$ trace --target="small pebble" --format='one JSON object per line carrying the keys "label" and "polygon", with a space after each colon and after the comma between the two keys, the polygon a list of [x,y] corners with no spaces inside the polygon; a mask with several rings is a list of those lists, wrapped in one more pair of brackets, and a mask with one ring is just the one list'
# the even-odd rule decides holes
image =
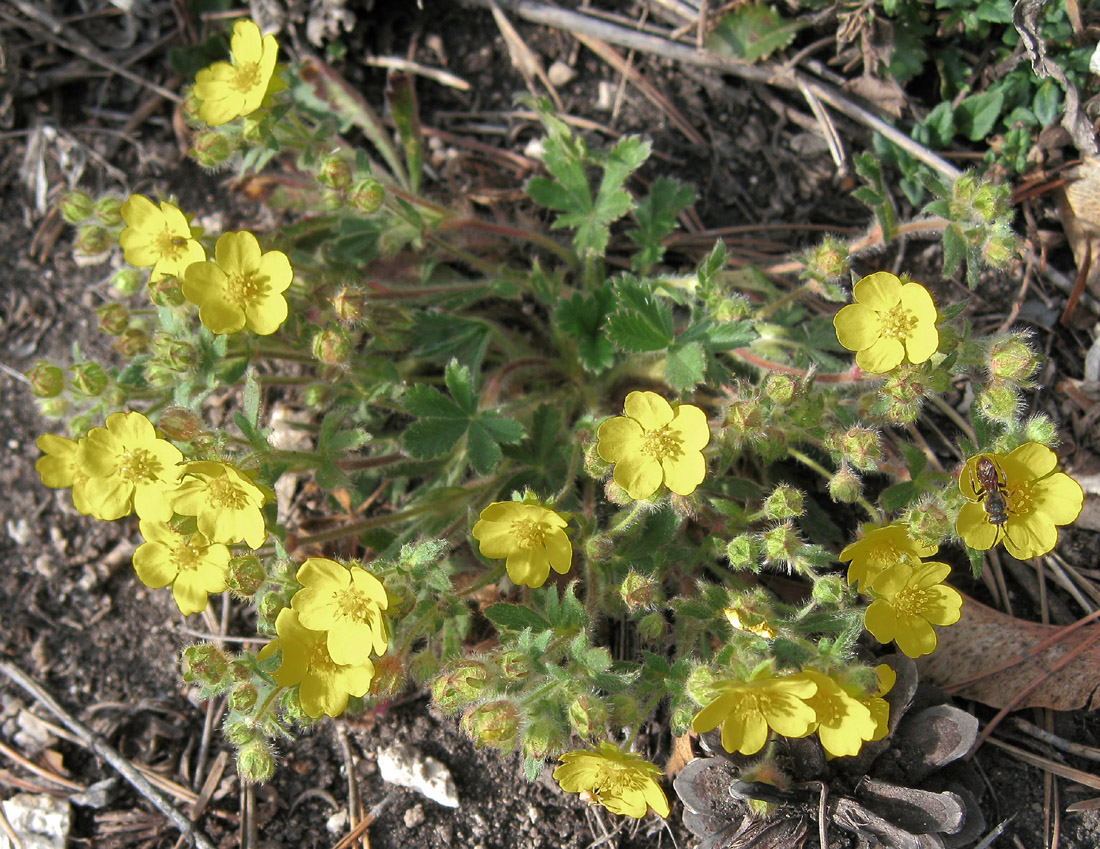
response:
{"label": "small pebble", "polygon": [[407,828],[412,829],[422,824],[426,820],[422,805],[418,804],[404,812],[404,823]]}

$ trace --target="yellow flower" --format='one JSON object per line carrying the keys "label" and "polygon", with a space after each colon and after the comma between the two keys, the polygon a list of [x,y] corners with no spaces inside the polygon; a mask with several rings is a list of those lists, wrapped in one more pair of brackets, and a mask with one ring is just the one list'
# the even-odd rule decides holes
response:
{"label": "yellow flower", "polygon": [[599,425],[597,451],[601,459],[614,464],[614,480],[633,499],[649,498],[664,483],[674,494],[690,495],[702,481],[706,472],[706,462],[701,452],[711,438],[705,413],[698,407],[684,404],[674,409],[662,396],[650,391],[632,391],[627,395],[624,405],[625,416],[611,418]]}
{"label": "yellow flower", "polygon": [[761,616],[747,614],[743,618],[741,610],[731,606],[723,609],[722,613],[733,628],[751,633],[761,638],[770,640],[776,637],[774,629]]}
{"label": "yellow flower", "polygon": [[850,694],[834,679],[815,670],[805,669],[793,679],[805,678],[817,686],[817,692],[805,701],[816,713],[815,729],[825,751],[834,757],[851,756],[858,754],[864,742],[872,740],[878,729],[878,724],[868,706]]}
{"label": "yellow flower", "polygon": [[209,594],[223,592],[226,588],[226,578],[230,553],[225,545],[210,542],[199,532],[188,535],[180,533],[164,522],[142,520],[138,525],[145,542],[134,551],[133,564],[139,580],[149,588],[160,588],[171,584],[174,599],[183,616],[199,613],[207,608]]}
{"label": "yellow flower", "polygon": [[263,545],[267,535],[262,509],[267,497],[264,491],[253,483],[246,474],[227,463],[208,461],[191,462],[185,466],[183,479],[173,495],[172,506],[177,513],[196,517],[198,530],[210,541],[231,545],[243,541],[250,547],[256,549]]}
{"label": "yellow flower", "polygon": [[880,664],[875,667],[877,682],[877,688],[875,692],[861,697],[857,696],[863,704],[867,706],[876,724],[875,734],[871,737],[870,742],[876,742],[886,737],[889,732],[890,705],[883,697],[893,689],[897,679],[897,672],[887,664]]}
{"label": "yellow flower", "polygon": [[538,587],[545,583],[551,567],[559,574],[565,574],[570,568],[572,556],[571,542],[564,531],[568,521],[552,510],[538,505],[515,502],[493,502],[482,511],[471,532],[472,537],[479,541],[480,552],[486,557],[493,559],[506,558],[506,568],[510,579],[518,585]]}
{"label": "yellow flower", "polygon": [[553,777],[564,792],[581,793],[582,797],[599,804],[616,814],[642,818],[650,808],[661,817],[667,817],[670,810],[666,795],[654,778],[662,774],[658,768],[637,755],[624,752],[616,745],[603,740],[597,750],[575,750],[561,755],[562,764],[553,770]]}
{"label": "yellow flower", "polygon": [[884,569],[899,562],[906,562],[916,566],[922,558],[936,554],[939,546],[923,544],[911,538],[905,525],[893,524],[878,528],[863,526],[864,536],[843,549],[838,559],[850,562],[847,578],[849,585],[857,585],[858,591],[865,591],[869,583]]}
{"label": "yellow flower", "polygon": [[936,327],[937,311],[929,292],[918,283],[904,283],[890,272],[877,272],[860,279],[853,288],[854,303],[842,308],[833,319],[839,343],[856,354],[856,364],[868,373],[883,373],[899,365],[906,357],[913,364],[925,362],[936,350],[939,344],[939,335]]}
{"label": "yellow flower", "polygon": [[44,434],[37,439],[36,445],[44,454],[36,461],[35,468],[45,486],[56,489],[71,488],[71,497],[74,508],[83,515],[92,515],[92,507],[85,494],[85,488],[88,476],[79,466],[77,459],[78,442],[67,438],[50,434]]}
{"label": "yellow flower", "polygon": [[[986,551],[1003,539],[1006,550],[1016,558],[1025,559],[1050,552],[1057,542],[1057,526],[1072,523],[1079,516],[1083,503],[1082,487],[1069,475],[1055,471],[1058,456],[1049,447],[1033,442],[1019,446],[1007,455],[986,453],[968,459],[959,479],[960,490],[969,503],[963,505],[957,517],[956,531],[969,548]],[[987,479],[983,484],[981,470]]]}
{"label": "yellow flower", "polygon": [[207,254],[197,239],[202,230],[192,227],[183,212],[173,204],[162,201],[159,207],[143,195],[133,194],[121,207],[121,215],[127,226],[118,237],[125,261],[138,268],[152,267],[150,281],[154,282],[166,276],[182,277],[187,267],[192,263],[204,261]]}
{"label": "yellow flower", "polygon": [[234,24],[230,47],[232,63],[218,62],[198,72],[193,92],[196,98],[200,100],[199,117],[210,126],[216,126],[251,113],[260,107],[269,88],[275,67],[279,44],[273,35],[261,36],[259,28],[252,20],[240,20]]}
{"label": "yellow flower", "polygon": [[933,652],[937,644],[937,637],[932,625],[946,626],[956,623],[961,615],[962,596],[955,590],[941,583],[950,574],[950,566],[944,563],[928,562],[915,567],[901,562],[887,568],[870,583],[870,590],[875,599],[867,609],[865,620],[866,627],[876,639],[883,643],[895,640],[899,649],[905,654],[914,658]]}
{"label": "yellow flower", "polygon": [[327,648],[334,661],[341,664],[356,664],[372,650],[379,656],[385,653],[388,645],[388,635],[382,612],[388,607],[388,598],[382,582],[360,566],[346,567],[328,558],[308,558],[298,570],[296,577],[303,588],[294,593],[291,603],[301,625],[312,630],[327,632]]}
{"label": "yellow flower", "polygon": [[287,302],[282,294],[291,284],[293,272],[286,254],[279,251],[262,252],[256,237],[248,231],[224,233],[216,242],[214,262],[206,261],[190,265],[185,273],[182,288],[184,296],[199,307],[200,322],[215,334],[235,333],[245,327],[260,335],[272,334],[283,323],[288,313]]}
{"label": "yellow flower", "polygon": [[143,519],[166,521],[173,515],[168,496],[179,479],[183,457],[180,451],[166,440],[157,437],[154,425],[143,415],[137,412],[118,413],[107,416],[104,427],[93,428],[77,443],[76,460],[78,468],[89,476],[83,487],[85,500],[94,517],[104,520],[113,520],[129,515],[132,509]]}
{"label": "yellow flower", "polygon": [[366,652],[360,656],[357,663],[346,665],[337,664],[328,653],[326,632],[306,629],[300,624],[297,613],[289,608],[283,608],[276,619],[277,638],[268,643],[257,655],[261,662],[281,650],[281,664],[271,677],[282,687],[300,685],[299,699],[305,713],[314,719],[324,714],[335,717],[344,712],[350,696],[361,697],[367,693],[374,675],[374,666]]}
{"label": "yellow flower", "polygon": [[752,755],[764,747],[770,728],[785,737],[796,738],[807,736],[814,728],[816,714],[806,701],[816,693],[817,685],[808,679],[791,676],[776,678],[766,671],[763,676],[743,682],[727,681],[716,685],[723,691],[696,714],[690,726],[698,733],[704,733],[722,724],[721,741],[726,752]]}

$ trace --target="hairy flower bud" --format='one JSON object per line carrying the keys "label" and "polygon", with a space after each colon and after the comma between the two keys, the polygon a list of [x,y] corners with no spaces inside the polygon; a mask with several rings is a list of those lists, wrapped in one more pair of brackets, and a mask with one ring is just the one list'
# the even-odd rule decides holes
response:
{"label": "hairy flower bud", "polygon": [[350,185],[353,174],[353,169],[346,155],[339,152],[332,152],[323,156],[317,174],[317,180],[324,185],[337,190],[344,190]]}
{"label": "hairy flower bud", "polygon": [[582,693],[572,700],[567,709],[567,715],[571,726],[577,735],[583,739],[591,739],[605,734],[607,724],[608,714],[606,706],[601,699],[586,693]]}
{"label": "hairy flower bud", "polygon": [[779,373],[770,373],[764,382],[763,391],[764,395],[774,403],[780,406],[786,406],[790,404],[797,398],[801,391],[801,383],[791,375]]}
{"label": "hairy flower bud", "polygon": [[367,299],[362,289],[345,285],[340,288],[331,298],[333,309],[337,317],[342,321],[350,323],[358,322],[365,317],[367,310]]}
{"label": "hairy flower bud", "polygon": [[247,783],[263,783],[270,779],[274,771],[275,764],[273,754],[269,745],[266,741],[256,741],[243,746],[237,753],[237,770],[241,780]]}
{"label": "hairy flower bud", "polygon": [[634,501],[626,491],[617,483],[613,479],[609,479],[605,484],[604,489],[604,496],[608,502],[617,506],[623,506],[630,504]]}
{"label": "hairy flower bud", "polygon": [[838,240],[830,236],[825,238],[822,243],[813,249],[806,269],[810,276],[824,281],[833,280],[847,275],[849,266],[849,252],[847,247]]}
{"label": "hairy flower bud", "polygon": [[418,686],[422,686],[439,675],[440,667],[440,662],[437,656],[431,651],[422,651],[412,656],[408,664],[409,673],[414,683]]}
{"label": "hairy flower bud", "polygon": [[110,336],[119,336],[127,327],[130,320],[129,310],[122,304],[115,302],[107,302],[96,308],[95,312],[99,329]]}
{"label": "hairy flower bud", "polygon": [[562,722],[549,716],[535,716],[526,726],[523,732],[522,751],[526,757],[537,758],[555,757],[562,752],[568,743],[569,735]]}
{"label": "hairy flower bud", "polygon": [[685,683],[685,690],[689,697],[699,705],[706,704],[714,698],[713,686],[717,678],[709,666],[699,665],[690,672]]}
{"label": "hairy flower bud", "polygon": [[398,657],[391,655],[386,655],[374,661],[374,676],[371,683],[370,694],[379,698],[392,698],[400,694],[406,687],[408,679],[403,663]]}
{"label": "hairy flower bud", "polygon": [[862,494],[862,484],[858,477],[845,462],[840,469],[830,480],[828,485],[830,497],[838,503],[852,503],[858,500]]}
{"label": "hairy flower bud", "polygon": [[94,257],[105,253],[110,249],[112,241],[107,229],[97,225],[85,225],[78,231],[76,246],[80,254],[89,257]]}
{"label": "hairy flower bud", "polygon": [[633,612],[643,609],[651,609],[660,598],[660,586],[653,578],[636,572],[632,570],[621,583],[619,590],[620,597],[629,610]]}
{"label": "hairy flower bud", "polygon": [[508,683],[521,683],[530,677],[532,670],[531,657],[519,651],[506,651],[496,659],[503,679]]}
{"label": "hairy flower bud", "polygon": [[227,741],[235,747],[240,748],[261,739],[262,735],[254,723],[247,720],[227,721],[223,726],[223,733]]}
{"label": "hairy flower bud", "polygon": [[241,597],[249,598],[257,592],[267,578],[266,570],[260,559],[255,554],[247,554],[232,557],[229,562],[226,577],[226,583],[229,589]]}
{"label": "hairy flower bud", "polygon": [[144,275],[136,269],[128,268],[124,268],[116,272],[112,277],[110,283],[111,290],[116,294],[123,297],[127,297],[140,291],[144,281]]}
{"label": "hairy flower bud", "polygon": [[639,718],[641,711],[641,706],[636,698],[626,693],[615,693],[608,696],[606,700],[608,711],[608,722],[614,727],[627,727],[633,725]]}
{"label": "hairy flower bud", "polygon": [[844,596],[844,582],[841,578],[834,576],[821,576],[813,582],[811,593],[813,599],[822,604],[835,605],[840,603]]}
{"label": "hairy flower bud", "polygon": [[186,300],[183,294],[180,281],[175,277],[170,275],[148,283],[146,291],[153,305],[159,307],[177,307],[182,305]]}
{"label": "hairy flower bud", "polygon": [[70,385],[78,392],[89,397],[95,397],[101,395],[108,385],[109,379],[106,373],[98,363],[90,362],[76,363],[69,367],[69,377]]}
{"label": "hairy flower bud", "polygon": [[995,379],[1017,383],[1026,380],[1033,375],[1039,365],[1038,358],[1027,343],[1025,334],[1014,334],[1008,337],[998,340],[991,346],[988,359],[989,374]]}
{"label": "hairy flower bud", "polygon": [[519,714],[517,707],[509,700],[498,699],[467,710],[460,721],[460,727],[475,742],[475,747],[488,746],[500,750],[506,754],[512,751],[518,742]]}
{"label": "hairy flower bud", "polygon": [[93,209],[93,201],[87,193],[79,190],[71,190],[65,194],[61,201],[60,206],[62,216],[67,223],[76,225],[82,223],[92,215]]}
{"label": "hairy flower bud", "polygon": [[607,562],[615,552],[615,542],[613,538],[603,534],[595,534],[584,541],[584,548],[585,556],[591,561],[595,563],[600,563]]}
{"label": "hairy flower bud", "polygon": [[189,154],[202,168],[215,169],[226,163],[232,153],[232,149],[229,139],[221,133],[214,131],[201,132],[195,139]]}
{"label": "hairy flower bud", "polygon": [[1019,412],[1020,402],[1016,391],[1002,381],[992,381],[978,394],[977,401],[978,407],[984,417],[990,420],[1010,424],[1015,420]]}
{"label": "hairy flower bud", "polygon": [[774,562],[793,563],[797,558],[802,546],[802,542],[796,529],[791,523],[787,522],[765,531],[763,535],[764,551],[768,560]]}
{"label": "hairy flower bud", "polygon": [[937,546],[953,532],[955,516],[948,512],[940,502],[933,497],[925,496],[919,500],[915,506],[907,512],[904,520],[909,537],[919,544],[930,546]]}
{"label": "hairy flower bud", "polygon": [[463,705],[480,698],[493,678],[492,670],[485,662],[470,658],[452,662],[443,673],[432,682],[432,699],[436,706],[448,713],[452,713]]}
{"label": "hairy flower bud", "polygon": [[210,644],[202,643],[183,648],[181,655],[182,676],[184,681],[198,683],[214,692],[230,684],[230,658],[218,648]]}
{"label": "hairy flower bud", "polygon": [[348,199],[353,206],[362,212],[369,214],[375,213],[381,208],[384,198],[384,186],[373,178],[367,178],[354,185],[348,192]]}
{"label": "hairy flower bud", "polygon": [[802,492],[785,484],[776,487],[770,495],[764,500],[763,509],[765,517],[774,521],[779,521],[799,517],[805,512]]}
{"label": "hairy flower bud", "polygon": [[203,431],[203,422],[200,417],[188,409],[177,406],[171,406],[164,409],[156,423],[158,428],[162,430],[170,439],[187,442],[191,441]]}
{"label": "hairy flower bud", "polygon": [[64,390],[65,378],[61,368],[44,360],[39,360],[26,374],[33,394],[39,398],[52,398],[58,396]]}
{"label": "hairy flower bud", "polygon": [[658,612],[653,612],[645,615],[640,618],[637,623],[638,634],[643,639],[650,642],[655,642],[659,640],[664,636],[667,625],[663,616]]}
{"label": "hairy flower bud", "polygon": [[139,327],[128,327],[121,333],[112,345],[113,349],[127,359],[131,359],[149,350],[151,341],[147,332]]}
{"label": "hairy flower bud", "polygon": [[747,441],[753,441],[760,438],[763,433],[763,421],[759,400],[755,398],[748,398],[733,401],[726,412],[723,424],[735,447],[739,447]]}
{"label": "hairy flower bud", "polygon": [[112,227],[122,223],[121,207],[123,202],[121,198],[110,196],[105,196],[96,201],[93,208],[101,223],[108,227]]}
{"label": "hairy flower bud", "polygon": [[235,685],[230,692],[228,702],[230,710],[243,712],[251,710],[256,703],[258,695],[255,685],[246,682]]}
{"label": "hairy flower bud", "polygon": [[876,471],[882,456],[879,433],[876,429],[854,425],[846,431],[830,433],[826,438],[826,444],[830,451],[842,458],[854,468],[862,472]]}
{"label": "hairy flower bud", "polygon": [[1025,425],[1026,440],[1050,446],[1057,441],[1057,428],[1048,416],[1041,414],[1037,414],[1028,419]]}
{"label": "hairy flower bud", "polygon": [[987,263],[995,268],[1000,268],[1006,265],[1015,254],[1018,244],[1017,239],[1011,234],[993,235],[986,241],[982,249],[983,256]]}
{"label": "hairy flower bud", "polygon": [[749,534],[742,534],[732,539],[726,546],[726,554],[731,569],[737,571],[758,571],[760,566],[759,559],[761,548],[757,538]]}
{"label": "hairy flower bud", "polygon": [[341,365],[347,362],[350,352],[350,341],[347,335],[342,329],[335,327],[330,327],[320,331],[314,335],[312,342],[312,355],[321,362],[330,365]]}

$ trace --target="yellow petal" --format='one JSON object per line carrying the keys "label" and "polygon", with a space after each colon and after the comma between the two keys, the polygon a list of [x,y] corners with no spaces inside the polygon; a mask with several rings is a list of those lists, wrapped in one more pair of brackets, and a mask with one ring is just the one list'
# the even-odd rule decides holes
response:
{"label": "yellow petal", "polygon": [[906,353],[910,362],[916,364],[926,362],[936,351],[939,344],[939,336],[938,331],[934,324],[929,322],[921,322],[912,328],[906,336],[905,343]]}
{"label": "yellow petal", "polygon": [[238,63],[254,63],[260,61],[262,54],[262,43],[260,30],[257,24],[250,20],[239,20],[234,24],[230,47],[234,60]]}
{"label": "yellow petal", "polygon": [[[768,733],[768,724],[764,717],[759,711],[753,710],[740,717],[731,717],[723,724],[722,737],[723,747],[731,753],[736,750],[745,755],[752,755],[761,750],[767,741]],[[740,742],[736,749],[727,746],[727,729],[734,723],[730,738],[731,743],[734,733]],[[735,723],[738,718],[742,720]]]}
{"label": "yellow petal", "polygon": [[896,640],[897,647],[908,657],[915,658],[934,652],[938,641],[934,630],[930,624],[919,616],[908,616],[898,622]]}
{"label": "yellow petal", "polygon": [[566,574],[571,567],[572,553],[571,543],[567,535],[562,531],[548,536],[546,540],[546,549],[551,567],[559,574]]}
{"label": "yellow petal", "polygon": [[934,326],[938,317],[937,311],[930,293],[925,287],[917,283],[909,283],[902,286],[900,294],[900,302],[904,309],[910,313],[920,323],[926,323]]}
{"label": "yellow petal", "polygon": [[635,420],[644,428],[648,430],[657,429],[671,422],[674,416],[673,408],[664,397],[654,392],[634,390],[628,394],[624,403],[624,411],[627,416]]}
{"label": "yellow petal", "polygon": [[685,496],[691,494],[704,479],[706,472],[706,464],[703,455],[697,451],[693,451],[676,458],[667,458],[661,464],[665,484],[674,493]]}
{"label": "yellow petal", "polygon": [[691,729],[697,733],[704,733],[715,728],[733,712],[739,708],[744,698],[743,691],[734,690],[722,693],[699,711],[692,720]]}
{"label": "yellow petal", "polygon": [[701,451],[710,442],[710,433],[706,415],[701,408],[692,405],[682,405],[677,408],[674,417],[669,426],[669,432],[679,434],[682,449],[689,452],[694,451]]}
{"label": "yellow petal", "polygon": [[1041,513],[1032,512],[1022,516],[1009,515],[1008,521],[1004,527],[1003,539],[1005,547],[1012,556],[1022,560],[1048,553],[1054,548],[1058,535],[1056,526]]}
{"label": "yellow petal", "polygon": [[1083,504],[1083,491],[1081,485],[1074,479],[1065,473],[1059,472],[1033,484],[1033,511],[1044,514],[1054,525],[1065,525],[1074,522],[1080,514]]}
{"label": "yellow petal", "polygon": [[894,639],[897,628],[897,617],[894,608],[886,600],[878,599],[871,603],[865,612],[865,625],[868,631],[881,643],[888,643]]}
{"label": "yellow petal", "polygon": [[664,472],[660,463],[652,457],[643,455],[639,452],[623,458],[616,463],[613,475],[615,482],[624,489],[631,498],[636,499],[648,498],[659,488],[664,477]]}
{"label": "yellow petal", "polygon": [[997,543],[998,529],[987,521],[987,515],[981,503],[969,502],[961,507],[956,522],[956,531],[966,545],[975,550],[984,551],[993,547]]}
{"label": "yellow petal", "polygon": [[861,304],[851,304],[842,308],[834,317],[833,322],[838,340],[843,347],[853,351],[857,351],[871,347],[881,336],[881,326],[879,314],[868,306]]}
{"label": "yellow petal", "polygon": [[1028,442],[1016,448],[1001,460],[1001,464],[1011,487],[1024,481],[1040,479],[1054,470],[1057,464],[1057,455],[1050,447],[1034,442]]}
{"label": "yellow petal", "polygon": [[633,419],[625,417],[614,417],[602,423],[597,430],[597,451],[600,457],[607,462],[618,462],[622,457],[632,453],[640,453],[640,445],[643,432],[642,427]]}
{"label": "yellow petal", "polygon": [[867,276],[858,281],[853,288],[853,296],[856,301],[869,307],[877,312],[886,312],[898,305],[901,298],[902,285],[898,277],[889,272],[881,271]]}
{"label": "yellow petal", "polygon": [[920,612],[921,616],[932,624],[943,626],[955,624],[961,617],[962,596],[951,587],[941,585],[929,588],[925,591],[924,602]]}
{"label": "yellow petal", "polygon": [[245,305],[243,312],[246,326],[255,333],[262,336],[272,334],[281,326],[288,316],[288,303],[282,295],[276,295],[259,299]]}
{"label": "yellow petal", "polygon": [[871,374],[880,374],[891,370],[901,363],[905,353],[902,343],[898,339],[885,337],[877,340],[871,347],[858,351],[855,358],[857,365],[864,371]]}

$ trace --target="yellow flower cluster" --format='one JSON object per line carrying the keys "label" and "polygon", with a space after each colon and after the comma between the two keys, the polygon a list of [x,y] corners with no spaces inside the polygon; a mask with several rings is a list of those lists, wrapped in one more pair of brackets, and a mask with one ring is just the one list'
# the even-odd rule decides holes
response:
{"label": "yellow flower cluster", "polygon": [[346,566],[326,558],[309,558],[298,570],[296,577],[302,588],[293,595],[291,607],[281,610],[276,620],[276,637],[261,650],[258,656],[261,661],[281,651],[280,664],[272,676],[281,687],[299,686],[299,699],[303,710],[311,717],[338,716],[346,709],[350,696],[362,697],[368,691],[375,674],[371,653],[380,657],[387,651],[389,636],[383,612],[389,607],[388,596],[381,581],[359,565]]}
{"label": "yellow flower cluster", "polygon": [[950,565],[938,562],[924,562],[922,558],[934,554],[938,549],[913,540],[902,525],[865,529],[864,536],[846,547],[840,554],[841,561],[851,561],[847,580],[873,599],[866,613],[865,626],[875,638],[884,643],[895,641],[903,653],[914,658],[930,653],[936,649],[937,639],[933,625],[945,626],[957,623],[961,615],[962,596],[955,590],[942,583],[950,573]]}
{"label": "yellow flower cluster", "polygon": [[911,363],[918,364],[927,361],[938,348],[939,334],[936,325],[938,314],[930,293],[920,284],[903,281],[889,272],[877,272],[860,279],[853,288],[854,303],[842,308],[833,319],[839,343],[856,354],[856,364],[868,373],[883,373],[891,370],[907,359]]}
{"label": "yellow flower cluster", "polygon": [[[180,450],[159,435],[147,417],[137,412],[109,414],[103,427],[94,428],[77,441],[54,435],[43,435],[36,442],[43,455],[35,464],[45,486],[71,489],[72,504],[79,512],[103,520],[114,520],[136,513],[144,543],[134,552],[133,563],[140,581],[151,588],[172,587],[173,597],[184,616],[200,612],[207,607],[209,594],[225,591],[230,545],[244,542],[253,549],[262,546],[268,533],[261,510],[270,496],[241,471],[226,462],[184,462]],[[184,533],[172,523],[174,517],[194,517],[196,532]]]}
{"label": "yellow flower cluster", "polygon": [[746,681],[722,681],[714,686],[720,692],[696,714],[690,726],[695,732],[704,733],[721,725],[721,743],[726,752],[750,755],[760,752],[767,740],[769,729],[789,738],[801,738],[816,732],[825,751],[836,757],[857,755],[865,742],[880,739],[887,733],[888,705],[882,697],[893,685],[892,670],[883,665],[878,668],[879,689],[870,695],[854,684],[808,668],[797,674],[777,675],[766,665],[761,665]]}

